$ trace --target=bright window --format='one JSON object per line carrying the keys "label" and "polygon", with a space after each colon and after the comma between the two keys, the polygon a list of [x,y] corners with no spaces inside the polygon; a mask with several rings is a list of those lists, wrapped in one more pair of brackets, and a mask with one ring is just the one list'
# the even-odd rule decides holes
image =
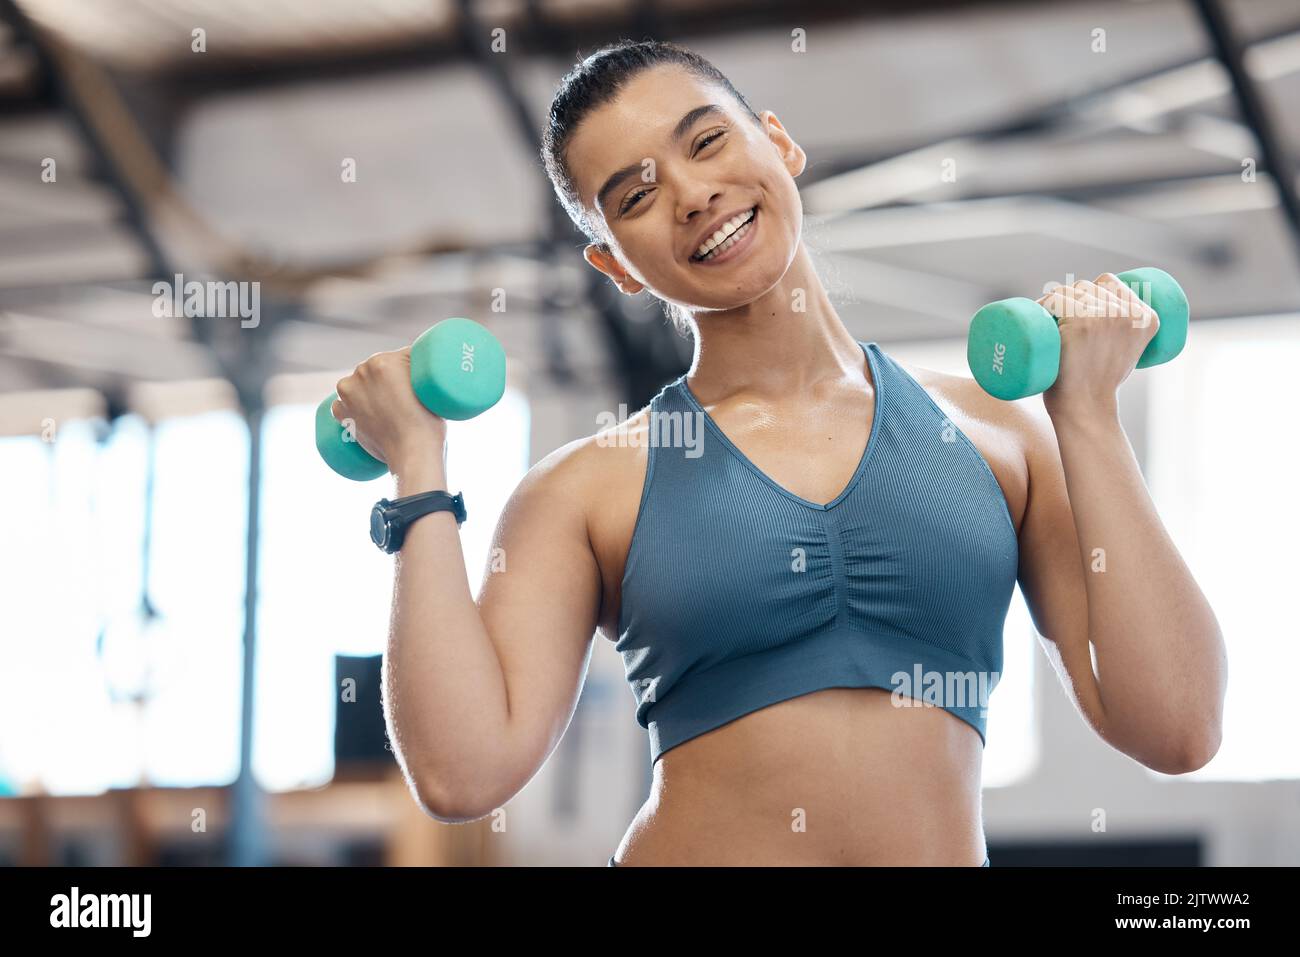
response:
{"label": "bright window", "polygon": [[38,787],[55,794],[96,793],[108,787],[149,783],[181,786],[230,780],[238,761],[238,689],[242,606],[243,482],[247,467],[246,434],[241,419],[227,412],[161,423],[157,431],[151,571],[148,596],[156,615],[143,613],[142,589],[147,432],[139,418],[126,417],[101,447],[93,423],[63,422],[53,444],[33,437],[0,440],[0,470],[6,477],[6,493],[0,503],[0,576],[8,587],[0,627],[0,669],[9,679],[0,701],[0,772],[17,788]]}
{"label": "bright window", "polygon": [[[7,679],[0,700],[0,791],[39,788],[55,794],[91,793],[141,782],[170,786],[229,783],[238,770],[248,452],[247,431],[239,415],[223,412],[161,422],[156,431],[154,494],[147,615],[142,598],[148,432],[139,418],[125,417],[102,446],[88,421],[62,423],[54,444],[32,437],[0,439],[0,473],[6,477],[0,505],[0,576],[6,595],[0,611],[0,673]],[[368,509],[378,497],[393,495],[391,479],[356,484],[337,477],[320,462],[312,443],[314,406],[294,405],[270,409],[264,423],[257,688],[254,769],[264,786],[274,789],[325,783],[332,775],[334,655],[383,653],[391,594],[392,559],[375,550],[368,537]],[[497,517],[528,464],[529,413],[526,400],[512,389],[488,414],[450,426],[449,482],[466,495],[468,519],[461,534],[472,590],[477,594]]]}
{"label": "bright window", "polygon": [[[360,484],[338,477],[321,463],[314,447],[313,406],[279,406],[267,415],[262,550],[262,602],[260,607],[255,770],[263,785],[272,789],[322,785],[333,773],[333,722],[336,700],[334,654],[369,655],[385,652],[392,592],[393,559],[377,550],[369,538],[369,511],[376,499],[394,496],[392,480],[386,476]],[[451,490],[464,492],[467,514],[461,537],[471,589],[477,596],[498,517],[529,464],[529,406],[522,395],[511,389],[495,407],[471,421],[449,423],[448,479]]]}

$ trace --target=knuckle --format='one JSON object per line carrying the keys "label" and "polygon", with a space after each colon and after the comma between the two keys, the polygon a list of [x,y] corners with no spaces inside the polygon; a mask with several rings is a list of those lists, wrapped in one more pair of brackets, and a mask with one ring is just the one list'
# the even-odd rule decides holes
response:
{"label": "knuckle", "polygon": [[367,375],[372,377],[382,375],[395,368],[400,360],[400,354],[396,352],[380,352],[370,355],[357,369],[364,370]]}

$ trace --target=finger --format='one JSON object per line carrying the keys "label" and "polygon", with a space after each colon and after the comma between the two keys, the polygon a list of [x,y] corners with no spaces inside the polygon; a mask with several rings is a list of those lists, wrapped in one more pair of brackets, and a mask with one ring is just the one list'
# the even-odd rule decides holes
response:
{"label": "finger", "polygon": [[1064,297],[1061,301],[1075,296],[1082,290],[1089,290],[1093,284],[1085,280],[1079,280],[1072,284],[1064,284],[1053,281],[1044,294],[1036,300],[1040,305],[1046,306],[1048,302],[1058,295]]}
{"label": "finger", "polygon": [[1066,287],[1060,287],[1046,294],[1036,301],[1055,318],[1062,318],[1066,307],[1065,303],[1069,298]]}
{"label": "finger", "polygon": [[1048,296],[1041,303],[1055,318],[1060,319],[1076,318],[1087,314],[1087,306],[1089,294],[1077,285],[1071,286],[1061,286]]}
{"label": "finger", "polygon": [[1059,291],[1065,288],[1060,282],[1053,281],[1046,289],[1043,295],[1034,301],[1042,305],[1046,306],[1048,300]]}
{"label": "finger", "polygon": [[382,376],[386,373],[409,365],[409,348],[375,353],[366,359],[357,369],[357,374],[368,379],[373,376]]}
{"label": "finger", "polygon": [[1114,315],[1129,320],[1136,327],[1144,328],[1154,324],[1158,325],[1158,318],[1154,310],[1135,290],[1113,273],[1107,273],[1099,278],[1099,286],[1113,294],[1121,306]]}
{"label": "finger", "polygon": [[351,397],[353,387],[356,382],[355,373],[342,378],[336,383],[335,390],[339,403],[340,407],[344,407]]}
{"label": "finger", "polygon": [[331,414],[335,420],[341,423],[346,416],[345,408],[341,400],[335,399],[331,404],[330,408]]}
{"label": "finger", "polygon": [[1110,304],[1111,311],[1107,314],[1119,318],[1138,318],[1149,308],[1134,291],[1111,272],[1099,276],[1096,282],[1099,297]]}
{"label": "finger", "polygon": [[1042,305],[1058,320],[1093,318],[1104,313],[1104,305],[1101,300],[1086,288],[1077,284],[1073,286],[1064,286],[1054,292]]}
{"label": "finger", "polygon": [[1124,282],[1115,273],[1103,273],[1093,281],[1097,286],[1110,292],[1122,301],[1141,303],[1141,298]]}
{"label": "finger", "polygon": [[1108,301],[1090,291],[1081,291],[1075,298],[1075,318],[1100,318],[1108,315],[1110,307]]}

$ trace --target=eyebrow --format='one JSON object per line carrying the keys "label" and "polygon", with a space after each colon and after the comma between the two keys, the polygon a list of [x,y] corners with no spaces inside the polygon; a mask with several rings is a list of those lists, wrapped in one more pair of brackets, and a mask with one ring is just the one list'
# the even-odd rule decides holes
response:
{"label": "eyebrow", "polygon": [[[694,108],[683,115],[674,128],[670,138],[670,144],[677,144],[701,118],[712,114],[725,115],[725,111],[718,104],[707,104]],[[603,208],[609,194],[631,176],[637,175],[642,169],[642,162],[635,162],[616,171],[607,179],[598,192],[596,197],[597,207]]]}

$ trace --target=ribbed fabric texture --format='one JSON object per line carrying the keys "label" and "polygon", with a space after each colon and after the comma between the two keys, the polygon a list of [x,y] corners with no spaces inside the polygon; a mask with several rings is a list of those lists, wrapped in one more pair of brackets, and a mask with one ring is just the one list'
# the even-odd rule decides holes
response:
{"label": "ribbed fabric texture", "polygon": [[812,503],[775,484],[732,444],[691,393],[684,375],[663,388],[651,403],[651,442],[643,492],[623,579],[617,646],[636,702],[636,719],[649,733],[652,763],[674,746],[768,705],[827,687],[877,687],[899,691],[901,703],[927,702],[944,708],[973,726],[985,742],[987,697],[1001,676],[1003,624],[1016,581],[1019,548],[1006,500],[983,456],[912,377],[873,342],[862,343],[875,389],[875,408],[863,457],[845,489],[829,504]]}

